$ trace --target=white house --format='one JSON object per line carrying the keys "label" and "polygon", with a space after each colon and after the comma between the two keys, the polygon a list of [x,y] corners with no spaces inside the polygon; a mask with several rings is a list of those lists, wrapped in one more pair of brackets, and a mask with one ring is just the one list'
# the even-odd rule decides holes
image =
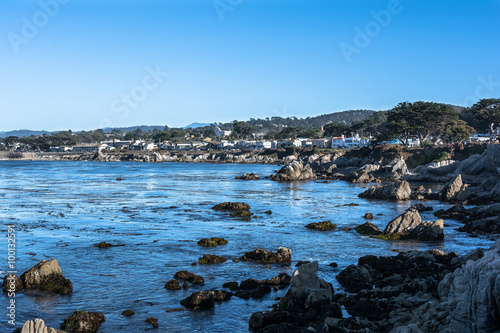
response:
{"label": "white house", "polygon": [[331,147],[334,148],[344,147],[349,148],[357,148],[364,147],[369,145],[370,141],[369,139],[365,137],[361,137],[357,134],[353,137],[347,137],[347,138],[343,135],[340,137],[335,137],[331,139]]}
{"label": "white house", "polygon": [[215,130],[215,134],[217,137],[221,137],[228,136],[231,134],[231,131],[223,130],[221,130],[218,126]]}
{"label": "white house", "polygon": [[109,145],[105,144],[95,144],[93,145],[83,144],[81,145],[77,145],[72,147],[72,151],[77,153],[92,152],[97,152],[106,149],[106,147]]}

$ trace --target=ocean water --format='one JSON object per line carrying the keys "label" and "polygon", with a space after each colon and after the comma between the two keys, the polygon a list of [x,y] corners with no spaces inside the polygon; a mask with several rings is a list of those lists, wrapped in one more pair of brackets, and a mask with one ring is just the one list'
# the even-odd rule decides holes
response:
{"label": "ocean water", "polygon": [[[65,318],[77,310],[102,312],[107,318],[98,332],[248,332],[248,319],[253,312],[268,310],[287,290],[274,291],[260,299],[246,300],[234,297],[208,311],[165,311],[182,307],[179,302],[195,291],[222,289],[222,283],[252,278],[265,279],[286,272],[291,275],[298,260],[319,261],[319,276],[333,284],[336,291],[342,291],[334,276],[364,255],[390,256],[397,254],[393,250],[423,250],[436,248],[464,254],[478,247],[489,248],[493,243],[492,239],[471,236],[454,230],[462,224],[452,220],[445,220],[445,240],[441,242],[398,242],[373,239],[357,234],[352,228],[365,222],[363,216],[367,211],[375,214],[371,222],[381,228],[415,202],[390,202],[357,198],[365,187],[341,181],[326,183],[311,181],[284,183],[263,179],[256,181],[234,180],[236,175],[253,172],[263,177],[271,174],[280,167],[269,165],[174,163],[122,163],[23,161],[0,161],[0,218],[1,222],[0,269],[2,279],[7,271],[7,224],[15,225],[16,243],[16,268],[20,275],[43,259],[57,259],[65,277],[72,281],[74,292],[69,295],[55,295],[31,291],[17,292],[16,297],[16,327],[8,324],[7,309],[9,300],[5,292],[0,299],[0,332],[11,332],[29,319],[43,318],[48,326],[58,328]],[[249,251],[259,248],[275,251],[281,246],[292,249],[292,267],[230,261]],[[177,291],[165,290],[164,285],[179,270],[188,270],[205,278],[205,285]],[[256,216],[249,222],[231,218],[228,213],[215,212],[210,207],[223,201],[245,201]],[[191,265],[206,253],[219,255],[229,258],[228,262],[212,265]],[[230,243],[216,248],[204,248],[195,243],[203,237],[224,237]],[[304,227],[307,223],[329,220],[338,226],[336,230],[328,232],[312,231]],[[125,246],[100,249],[93,245],[102,241]],[[159,328],[155,329],[143,321],[150,316],[158,318]],[[448,208],[447,204],[429,201],[425,203],[437,209]],[[120,312],[131,308],[136,315],[124,318]],[[431,212],[425,212],[422,219],[435,220]],[[336,261],[338,268],[327,266]],[[345,206],[355,202],[360,206]],[[263,214],[270,209],[272,214]]]}

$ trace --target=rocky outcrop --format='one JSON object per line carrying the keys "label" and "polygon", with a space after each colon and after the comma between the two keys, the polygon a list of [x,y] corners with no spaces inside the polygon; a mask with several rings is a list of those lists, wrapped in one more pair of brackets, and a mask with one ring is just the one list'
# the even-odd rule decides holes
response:
{"label": "rocky outcrop", "polygon": [[360,234],[369,236],[372,235],[377,235],[381,234],[381,232],[377,226],[367,221],[363,224],[356,227],[355,226],[355,231]]}
{"label": "rocky outcrop", "polygon": [[175,273],[174,278],[175,279],[188,281],[194,284],[204,284],[204,278],[201,276],[188,271],[179,271]]}
{"label": "rocky outcrop", "polygon": [[362,198],[367,198],[389,200],[407,200],[410,198],[411,190],[409,183],[406,181],[400,181],[384,185],[376,185],[372,186],[367,190],[358,196]]}
{"label": "rocky outcrop", "polygon": [[254,173],[246,173],[240,176],[236,176],[235,179],[248,180],[259,180],[260,178],[260,176]]}
{"label": "rocky outcrop", "polygon": [[263,264],[267,264],[282,263],[290,265],[291,263],[291,255],[292,251],[284,247],[279,247],[277,252],[268,251],[264,249],[258,249],[251,251],[245,253],[239,260],[246,261],[253,261],[258,262]]}
{"label": "rocky outcrop", "polygon": [[180,304],[190,309],[197,310],[205,309],[209,309],[213,307],[216,302],[221,302],[230,299],[233,294],[231,292],[227,292],[222,290],[216,290],[212,291],[201,291],[195,292],[185,299],[181,300]]}
{"label": "rocky outcrop", "polygon": [[19,277],[12,274],[7,275],[4,279],[3,287],[9,290],[14,286],[16,290],[28,289],[52,292],[59,294],[67,294],[71,293],[73,289],[71,281],[67,279],[62,275],[61,270],[56,259],[50,260],[43,260]]}
{"label": "rocky outcrop", "polygon": [[75,311],[72,315],[68,316],[61,325],[61,329],[66,331],[69,333],[76,332],[84,332],[95,333],[99,328],[106,318],[103,314],[97,312],[93,312]]}
{"label": "rocky outcrop", "polygon": [[460,231],[464,231],[469,233],[492,234],[500,234],[500,203],[494,203],[494,204],[476,207],[471,209],[467,211],[468,216],[463,227],[459,228]]}
{"label": "rocky outcrop", "polygon": [[468,186],[462,182],[462,178],[460,174],[459,174],[448,183],[445,186],[440,193],[441,193],[442,200],[449,202],[462,201],[466,199],[468,194],[464,193]]}
{"label": "rocky outcrop", "polygon": [[321,231],[327,231],[334,230],[337,226],[336,224],[332,224],[331,221],[325,221],[321,222],[316,222],[310,223],[305,226],[306,228]]}
{"label": "rocky outcrop", "polygon": [[277,181],[289,181],[306,180],[310,180],[317,179],[317,177],[309,164],[304,165],[302,161],[295,160],[282,168],[275,174],[271,175],[271,179]]}
{"label": "rocky outcrop", "polygon": [[380,237],[382,238],[395,239],[410,239],[422,241],[439,241],[444,239],[444,224],[443,220],[438,220],[434,222],[426,222],[422,221],[418,210],[411,208],[406,211],[406,212],[389,222]]}
{"label": "rocky outcrop", "polygon": [[442,219],[453,219],[457,220],[462,221],[466,219],[468,214],[467,211],[462,204],[458,204],[446,210],[442,209],[435,212],[434,215],[435,216]]}
{"label": "rocky outcrop", "polygon": [[249,210],[250,208],[251,207],[247,204],[242,202],[225,202],[216,205],[212,207],[213,210],[220,211],[236,211]]}
{"label": "rocky outcrop", "polygon": [[302,265],[294,272],[292,279],[290,288],[275,310],[266,312],[257,312],[252,314],[249,320],[249,327],[251,331],[266,332],[301,332],[310,327],[309,331],[313,332],[321,329],[326,318],[340,318],[342,314],[340,306],[334,300],[334,292],[331,284],[319,279],[316,274],[318,267],[318,262],[314,262]]}
{"label": "rocky outcrop", "polygon": [[222,263],[228,260],[227,259],[227,258],[220,256],[219,256],[212,254],[204,254],[203,256],[198,259],[198,263],[203,264],[213,264]]}
{"label": "rocky outcrop", "polygon": [[38,318],[33,321],[29,320],[25,322],[21,328],[17,328],[13,333],[66,333],[66,332],[49,327],[46,326],[44,321]]}
{"label": "rocky outcrop", "polygon": [[410,173],[404,160],[400,158],[400,160],[395,161],[388,165],[382,166],[377,174],[378,178],[395,179],[399,179],[405,176],[410,174]]}

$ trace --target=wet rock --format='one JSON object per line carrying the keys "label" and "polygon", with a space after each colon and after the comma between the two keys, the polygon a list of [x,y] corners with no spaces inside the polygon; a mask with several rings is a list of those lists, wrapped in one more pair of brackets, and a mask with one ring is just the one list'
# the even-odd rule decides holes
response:
{"label": "wet rock", "polygon": [[302,161],[295,160],[281,168],[276,174],[271,175],[271,179],[277,181],[287,181],[308,180],[312,180],[317,179],[317,177],[309,164],[304,165]]}
{"label": "wet rock", "polygon": [[419,203],[417,204],[413,204],[415,205],[410,206],[408,210],[413,209],[413,210],[417,210],[419,212],[432,211],[433,209],[432,207],[428,206],[424,206],[423,204]]}
{"label": "wet rock", "polygon": [[284,263],[291,264],[291,250],[284,247],[280,247],[277,252],[268,251],[264,249],[258,249],[251,251],[245,253],[240,259],[244,261],[253,261],[265,264]]}
{"label": "wet rock", "polygon": [[411,193],[411,189],[409,184],[406,180],[384,185],[376,185],[372,186],[367,190],[359,195],[359,197],[364,198],[368,198],[390,200],[408,200]]}
{"label": "wet rock", "polygon": [[271,292],[271,287],[267,285],[261,285],[259,286],[250,292],[250,296],[253,298],[260,298],[267,294]]}
{"label": "wet rock", "polygon": [[4,277],[3,286],[5,292],[10,292],[8,293],[19,291],[25,289],[24,283],[22,281],[17,275],[10,273]]}
{"label": "wet rock", "polygon": [[93,312],[75,311],[72,315],[68,316],[61,325],[61,329],[68,332],[97,332],[98,329],[105,320],[106,319],[104,315],[97,312]]}
{"label": "wet rock", "polygon": [[333,262],[329,264],[329,266],[334,268],[338,267],[338,264],[334,262]]}
{"label": "wet rock", "polygon": [[460,231],[464,231],[469,233],[492,234],[500,234],[500,203],[495,203],[491,205],[480,206],[473,208],[467,212],[469,215],[463,227],[459,228]]}
{"label": "wet rock", "polygon": [[426,222],[422,221],[419,212],[415,209],[410,209],[388,223],[382,234],[377,236],[377,237],[396,240],[399,239],[410,239],[422,241],[440,241],[444,239],[444,224],[443,220],[438,220],[434,222]]}
{"label": "wet rock", "polygon": [[331,221],[322,221],[324,222],[320,222],[310,223],[305,226],[306,228],[321,231],[325,231],[334,230],[337,226],[336,224],[332,224]]}
{"label": "wet rock", "polygon": [[104,242],[103,240],[102,242],[99,242],[101,243],[94,245],[100,248],[108,248],[112,246],[112,244]]}
{"label": "wet rock", "polygon": [[247,204],[242,202],[226,202],[215,205],[211,208],[217,211],[234,211],[249,210],[250,208],[251,207]]}
{"label": "wet rock", "polygon": [[263,283],[259,280],[255,279],[248,279],[241,282],[239,288],[245,290],[249,290],[254,289],[261,285]]}
{"label": "wet rock", "polygon": [[181,287],[178,281],[174,279],[172,279],[167,282],[164,287],[165,288],[169,290],[177,290],[181,289]]}
{"label": "wet rock", "polygon": [[272,214],[272,211],[271,210],[268,210],[263,213],[268,214],[270,214],[268,215]]}
{"label": "wet rock", "polygon": [[360,234],[369,236],[372,235],[377,235],[381,234],[381,232],[377,226],[369,222],[365,222],[365,223],[356,227],[355,226],[355,231],[359,233]]}
{"label": "wet rock", "polygon": [[189,287],[189,285],[187,281],[184,281],[182,287],[184,289],[188,289]]}
{"label": "wet rock", "polygon": [[250,173],[248,174],[246,173],[241,176],[236,176],[235,179],[250,180],[259,180],[260,178],[260,176],[254,173]]}
{"label": "wet rock", "polygon": [[442,219],[454,219],[462,221],[466,219],[467,217],[467,211],[462,204],[457,204],[447,210],[442,209],[435,212],[434,215],[435,216]]}
{"label": "wet rock", "polygon": [[238,282],[227,282],[223,284],[223,285],[224,288],[228,288],[232,291],[236,291],[240,289],[239,288]]}
{"label": "wet rock", "polygon": [[146,323],[152,324],[153,328],[157,328],[159,327],[158,320],[158,319],[154,317],[150,317],[145,320]]}
{"label": "wet rock", "polygon": [[304,264],[310,263],[310,261],[303,261],[299,260],[295,266],[296,267],[298,267]]}
{"label": "wet rock", "polygon": [[215,247],[219,245],[224,245],[228,244],[228,241],[223,238],[219,238],[214,237],[210,238],[203,238],[197,242],[197,244],[206,247]]}
{"label": "wet rock", "polygon": [[373,213],[371,213],[367,212],[366,214],[365,212],[364,219],[373,219]]}
{"label": "wet rock", "polygon": [[251,211],[246,210],[242,210],[234,212],[233,211],[230,215],[231,217],[235,217],[245,219],[250,219],[253,214],[253,213],[249,212]]}
{"label": "wet rock", "polygon": [[200,291],[192,293],[190,296],[180,302],[184,306],[190,309],[198,310],[199,309],[208,309],[213,307],[215,302],[221,302],[230,299],[233,294],[222,290],[216,290],[212,291]]}
{"label": "wet rock", "polygon": [[204,284],[204,278],[201,276],[188,271],[179,271],[174,275],[174,279],[188,281],[194,284]]}
{"label": "wet rock", "polygon": [[203,264],[213,264],[222,263],[228,260],[227,259],[227,258],[220,256],[208,254],[204,254],[203,257],[202,257],[198,259],[198,263]]}
{"label": "wet rock", "polygon": [[62,275],[61,270],[56,260],[53,259],[49,261],[43,260],[26,272],[21,275],[20,279],[26,289],[45,291],[52,292],[59,294],[68,294],[72,292],[72,283]]}
{"label": "wet rock", "polygon": [[132,310],[129,309],[124,311],[120,314],[128,317],[129,317],[135,314],[136,313]]}
{"label": "wet rock", "polygon": [[44,321],[41,319],[37,318],[33,321],[29,320],[25,322],[21,328],[17,328],[13,333],[67,333],[54,328],[48,327],[46,326]]}

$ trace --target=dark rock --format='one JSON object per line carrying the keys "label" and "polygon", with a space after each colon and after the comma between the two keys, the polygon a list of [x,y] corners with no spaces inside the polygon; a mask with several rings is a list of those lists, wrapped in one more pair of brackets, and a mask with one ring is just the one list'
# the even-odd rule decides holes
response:
{"label": "dark rock", "polygon": [[336,224],[332,224],[331,221],[324,221],[322,222],[308,223],[305,227],[309,229],[312,229],[320,231],[327,231],[334,230],[337,226]]}
{"label": "dark rock", "polygon": [[206,247],[215,247],[219,245],[224,245],[228,244],[228,241],[223,238],[219,238],[214,237],[210,238],[203,238],[197,242],[197,244]]}
{"label": "dark rock", "polygon": [[189,283],[186,281],[184,281],[182,287],[184,289],[188,289],[189,287]]}
{"label": "dark rock", "polygon": [[128,317],[134,315],[135,313],[135,312],[129,309],[124,311],[121,314]]}
{"label": "dark rock", "polygon": [[310,263],[310,261],[303,261],[299,260],[295,266],[296,267],[298,267],[304,264]]}
{"label": "dark rock", "polygon": [[199,309],[208,309],[213,307],[215,301],[219,302],[228,300],[233,294],[222,290],[217,290],[213,291],[201,291],[195,292],[185,299],[180,302],[180,304],[190,309],[198,310]]}
{"label": "dark rock", "polygon": [[409,207],[408,211],[409,210],[413,209],[418,211],[419,212],[432,211],[433,209],[432,207],[424,206],[423,204],[419,203],[417,204],[415,204],[410,207]]}
{"label": "dark rock", "polygon": [[435,212],[434,215],[439,218],[444,219],[453,219],[461,221],[466,220],[468,215],[467,211],[462,204],[457,204],[447,210],[442,209]]}
{"label": "dark rock", "polygon": [[350,265],[345,269],[340,272],[336,277],[342,286],[349,292],[354,293],[358,292],[363,289],[371,289],[377,276],[377,272],[372,268],[368,266],[364,265],[360,266],[356,265]]}
{"label": "dark rock", "polygon": [[60,328],[65,331],[70,332],[97,332],[98,329],[105,320],[106,319],[104,315],[97,312],[93,312],[75,311],[72,315],[68,316],[61,325]]}
{"label": "dark rock", "polygon": [[154,317],[150,317],[145,320],[146,323],[152,324],[153,328],[157,328],[159,327],[158,320],[158,319]]}
{"label": "dark rock", "polygon": [[366,214],[365,212],[364,219],[373,219],[373,213],[371,213],[367,212]]}
{"label": "dark rock", "polygon": [[329,266],[334,268],[338,267],[338,264],[334,262],[333,262],[329,264]]}
{"label": "dark rock", "polygon": [[220,256],[208,254],[204,254],[202,258],[201,256],[198,260],[198,263],[203,264],[213,264],[222,263],[228,260],[227,259],[227,258]]}
{"label": "dark rock", "polygon": [[234,211],[249,210],[250,208],[251,207],[247,204],[242,202],[226,202],[215,205],[211,208],[217,211]]}
{"label": "dark rock", "polygon": [[188,271],[179,271],[174,275],[174,279],[183,280],[189,281],[190,282],[194,284],[204,284],[204,279],[203,277],[199,275],[195,275],[195,274]]}
{"label": "dark rock", "polygon": [[239,298],[245,299],[249,299],[251,295],[250,292],[251,291],[245,290],[240,290],[242,291],[238,291],[233,295]]}
{"label": "dark rock", "polygon": [[26,289],[45,291],[61,294],[67,294],[71,293],[73,288],[71,281],[67,279],[62,275],[61,270],[56,260],[54,259],[49,261],[43,260],[26,272],[21,275],[20,279]]}
{"label": "dark rock", "polygon": [[181,287],[178,281],[173,279],[167,282],[164,287],[165,288],[169,290],[177,290],[181,289]]}
{"label": "dark rock", "polygon": [[381,232],[377,226],[369,222],[365,222],[365,223],[356,227],[355,226],[355,231],[359,233],[359,234],[371,236],[369,235],[377,235],[381,234]]}
{"label": "dark rock", "polygon": [[270,210],[268,210],[263,213],[267,214],[272,214],[272,211]]}
{"label": "dark rock", "polygon": [[231,291],[235,291],[239,290],[238,282],[227,282],[223,284],[224,289],[225,288],[229,288]]}
{"label": "dark rock", "polygon": [[261,285],[262,283],[262,282],[256,279],[248,279],[241,282],[239,288],[245,290],[249,290],[254,289]]}
{"label": "dark rock", "polygon": [[245,253],[240,259],[244,261],[254,261],[265,264],[284,263],[291,264],[291,250],[284,247],[280,247],[277,252],[268,251],[264,249],[258,249],[251,251]]}
{"label": "dark rock", "polygon": [[231,217],[235,217],[245,219],[250,219],[253,214],[253,213],[249,212],[251,211],[246,210],[242,210],[234,212],[233,211],[230,215]]}
{"label": "dark rock", "polygon": [[250,292],[250,296],[253,298],[258,298],[262,297],[266,294],[271,292],[271,287],[267,285],[260,285],[252,291]]}
{"label": "dark rock", "polygon": [[260,176],[254,173],[250,173],[248,174],[246,173],[241,176],[236,176],[235,179],[250,180],[259,180],[260,178]]}

